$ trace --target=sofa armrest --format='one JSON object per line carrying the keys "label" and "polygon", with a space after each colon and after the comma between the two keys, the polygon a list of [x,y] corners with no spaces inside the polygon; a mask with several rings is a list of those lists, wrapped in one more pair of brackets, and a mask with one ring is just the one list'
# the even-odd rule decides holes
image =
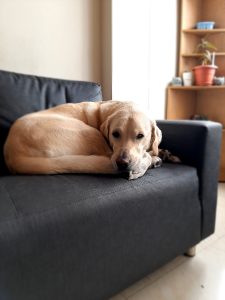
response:
{"label": "sofa armrest", "polygon": [[197,121],[181,120],[177,121],[163,120],[161,121],[157,121],[158,126],[162,131],[163,138],[159,148],[170,150],[174,156],[175,154],[181,159],[182,163],[196,167],[199,179],[199,193],[202,209],[202,238],[206,237],[214,232],[217,197],[217,188],[220,154],[222,127],[219,123],[208,121]]}

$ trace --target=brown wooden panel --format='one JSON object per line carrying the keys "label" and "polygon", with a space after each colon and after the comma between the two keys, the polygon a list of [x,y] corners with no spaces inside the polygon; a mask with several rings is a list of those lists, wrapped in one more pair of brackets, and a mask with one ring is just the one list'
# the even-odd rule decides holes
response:
{"label": "brown wooden panel", "polygon": [[[221,28],[225,27],[225,1],[223,0],[202,0],[203,5],[202,8],[202,17],[206,20],[216,21],[216,26],[217,28]],[[189,2],[189,0],[186,1]]]}
{"label": "brown wooden panel", "polygon": [[220,171],[219,180],[221,181],[225,181],[225,130],[223,130],[222,138],[221,153]]}
{"label": "brown wooden panel", "polygon": [[220,182],[225,182],[225,168],[220,168],[219,179]]}
{"label": "brown wooden panel", "polygon": [[196,107],[196,102],[195,97],[196,99],[196,93],[192,91],[188,91],[178,90],[168,88],[167,93],[167,111],[166,118],[169,119],[190,119],[191,116],[195,113]]}
{"label": "brown wooden panel", "polygon": [[[218,67],[218,69],[216,71],[216,76],[225,76],[225,56],[216,56],[215,63]],[[224,38],[225,40],[225,36],[224,34]]]}
{"label": "brown wooden panel", "polygon": [[202,15],[202,1],[204,0],[182,0],[181,7],[181,28],[184,29],[188,29],[195,28],[193,27],[197,24],[195,23],[200,20]]}
{"label": "brown wooden panel", "polygon": [[213,34],[224,33],[225,33],[225,28],[214,28],[212,29],[183,29],[184,34],[185,33],[197,35],[203,37],[208,36]]}
{"label": "brown wooden panel", "polygon": [[194,91],[209,90],[224,90],[225,93],[225,85],[215,86],[217,85],[207,86],[199,86],[193,85],[191,86],[170,86],[170,89],[179,90],[187,90],[191,91],[190,90]]}
{"label": "brown wooden panel", "polygon": [[197,95],[196,112],[197,113],[201,113],[207,115],[210,120],[219,122],[223,124],[224,127],[225,125],[225,90],[215,89],[213,90],[204,90],[198,91]]}

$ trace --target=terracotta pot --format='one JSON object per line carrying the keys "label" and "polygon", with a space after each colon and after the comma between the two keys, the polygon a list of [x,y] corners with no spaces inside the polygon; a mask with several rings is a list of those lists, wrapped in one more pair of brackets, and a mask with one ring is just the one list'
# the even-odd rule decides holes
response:
{"label": "terracotta pot", "polygon": [[201,65],[193,68],[194,73],[195,77],[195,84],[199,86],[209,86],[213,84],[213,79],[215,75],[216,70],[218,67],[214,65]]}

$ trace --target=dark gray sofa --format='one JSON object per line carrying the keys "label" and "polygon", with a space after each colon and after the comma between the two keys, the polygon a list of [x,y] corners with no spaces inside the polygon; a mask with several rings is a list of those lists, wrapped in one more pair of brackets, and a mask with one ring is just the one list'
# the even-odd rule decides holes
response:
{"label": "dark gray sofa", "polygon": [[163,141],[161,147],[170,150],[182,159],[182,164],[165,164],[160,168],[149,170],[143,177],[133,181],[114,176],[80,174],[41,176],[10,175],[5,168],[2,153],[2,148],[9,129],[14,120],[26,113],[36,111],[67,102],[94,101],[101,99],[101,87],[94,83],[59,80],[18,74],[0,71],[0,246],[0,300],[99,300],[108,298],[198,243],[214,232],[221,127],[218,123],[199,121],[159,121],[158,125],[163,132]]}

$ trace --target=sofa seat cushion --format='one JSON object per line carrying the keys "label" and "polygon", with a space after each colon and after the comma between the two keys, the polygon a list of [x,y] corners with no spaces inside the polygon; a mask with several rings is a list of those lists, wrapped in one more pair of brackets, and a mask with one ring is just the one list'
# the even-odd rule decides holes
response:
{"label": "sofa seat cushion", "polygon": [[164,164],[162,168],[148,170],[145,176],[137,180],[128,181],[127,179],[116,176],[104,175],[74,174],[57,175],[29,176],[24,175],[0,177],[0,218],[1,222],[6,219],[31,217],[38,214],[42,214],[65,209],[70,206],[73,210],[80,207],[98,207],[100,204],[99,211],[102,205],[117,205],[118,201],[124,201],[128,202],[133,198],[149,197],[149,201],[155,197],[163,199],[171,193],[171,197],[176,197],[179,188],[181,194],[194,193],[196,195],[198,182],[195,169],[188,166],[180,165]]}
{"label": "sofa seat cushion", "polygon": [[[153,270],[201,239],[201,209],[198,197],[198,180],[195,168],[183,165],[164,164],[161,168],[149,170],[142,178],[132,181],[114,176],[92,175],[85,174],[42,176],[10,176],[0,177],[0,289],[11,293],[7,299],[18,299],[15,295],[21,295],[21,299],[62,299],[67,294],[76,295],[75,299],[89,299],[88,295],[97,293],[99,299],[103,299],[113,287],[117,286],[119,290]],[[102,286],[102,295],[98,295],[98,285]],[[77,285],[82,293],[77,296],[76,291]],[[45,289],[51,291],[51,295],[45,295]],[[49,269],[54,276],[48,277]],[[74,275],[74,280],[66,280]],[[120,278],[124,273],[124,281]],[[41,291],[37,286],[42,286]]]}

